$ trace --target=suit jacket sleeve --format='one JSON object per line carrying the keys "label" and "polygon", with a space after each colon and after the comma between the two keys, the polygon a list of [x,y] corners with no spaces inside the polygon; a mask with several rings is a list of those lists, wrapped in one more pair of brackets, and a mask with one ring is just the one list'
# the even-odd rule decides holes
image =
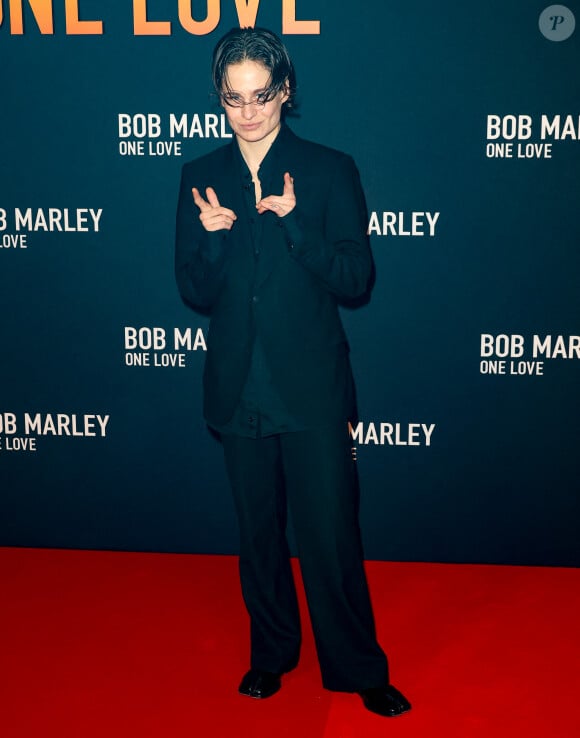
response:
{"label": "suit jacket sleeve", "polygon": [[330,182],[327,189],[316,206],[323,208],[322,228],[307,215],[307,208],[303,208],[298,199],[295,209],[281,220],[292,257],[324,283],[328,290],[339,297],[349,299],[359,297],[367,290],[372,267],[372,260],[367,233],[367,212],[359,175],[353,160],[349,155],[339,155],[334,170],[324,174]]}
{"label": "suit jacket sleeve", "polygon": [[206,309],[212,306],[219,292],[227,265],[230,242],[228,229],[208,233],[200,223],[198,209],[193,200],[192,191],[192,179],[190,175],[190,163],[183,166],[176,218],[175,270],[178,287],[182,298],[193,307]]}

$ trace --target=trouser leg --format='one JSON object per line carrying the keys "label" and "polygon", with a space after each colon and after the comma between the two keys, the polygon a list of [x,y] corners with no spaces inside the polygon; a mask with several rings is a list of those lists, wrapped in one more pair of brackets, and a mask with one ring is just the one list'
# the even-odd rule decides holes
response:
{"label": "trouser leg", "polygon": [[376,641],[374,621],[363,563],[363,556],[358,519],[358,484],[355,465],[351,453],[351,444],[346,422],[314,430],[280,435],[282,461],[290,509],[292,514],[304,582],[324,686],[330,690],[355,691],[388,683],[387,658]]}
{"label": "trouser leg", "polygon": [[251,629],[251,667],[281,674],[297,664],[301,640],[299,612],[286,535],[287,507],[280,458],[279,437],[251,439],[233,435],[223,435],[222,440],[227,470],[237,511],[240,533],[240,576],[243,596],[250,617]]}

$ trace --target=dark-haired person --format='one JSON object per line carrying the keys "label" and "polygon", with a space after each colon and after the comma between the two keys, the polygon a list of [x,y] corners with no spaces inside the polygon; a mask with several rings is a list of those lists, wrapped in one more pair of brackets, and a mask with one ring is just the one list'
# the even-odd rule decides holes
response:
{"label": "dark-haired person", "polygon": [[366,234],[366,209],[357,171],[349,155],[298,138],[283,122],[284,107],[292,104],[296,88],[294,67],[281,40],[266,29],[233,29],[218,42],[213,55],[213,82],[235,136],[230,144],[183,166],[177,217],[176,274],[181,296],[191,307],[211,312],[204,377],[204,415],[208,425],[220,434],[240,527],[240,578],[251,625],[251,668],[243,678],[238,691],[255,698],[267,698],[280,688],[281,675],[297,666],[301,640],[299,614],[286,537],[287,503],[292,515],[302,573],[324,687],[331,690],[358,692],[369,710],[393,717],[411,709],[405,697],[389,683],[387,660],[377,641],[364,569],[358,518],[358,488],[347,423],[354,413],[354,391],[346,339],[339,315],[338,302],[362,296],[368,288],[372,262]]}

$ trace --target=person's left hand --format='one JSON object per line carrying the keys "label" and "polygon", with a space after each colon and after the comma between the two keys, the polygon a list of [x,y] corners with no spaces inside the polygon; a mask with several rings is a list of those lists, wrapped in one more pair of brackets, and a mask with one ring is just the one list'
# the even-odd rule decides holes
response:
{"label": "person's left hand", "polygon": [[296,204],[296,199],[294,191],[294,181],[288,171],[284,175],[284,182],[283,193],[281,196],[271,195],[261,199],[256,205],[257,211],[261,214],[269,210],[273,212],[280,217],[283,217],[293,210]]}

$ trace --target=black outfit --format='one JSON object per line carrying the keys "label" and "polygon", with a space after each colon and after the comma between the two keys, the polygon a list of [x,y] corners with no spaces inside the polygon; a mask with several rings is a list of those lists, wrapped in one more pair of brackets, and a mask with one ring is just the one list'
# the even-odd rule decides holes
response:
{"label": "black outfit", "polygon": [[[176,272],[180,293],[189,305],[211,311],[204,376],[204,413],[208,424],[220,432],[240,525],[240,571],[243,593],[251,621],[251,668],[279,674],[296,666],[300,645],[300,623],[285,534],[287,502],[290,507],[324,686],[333,690],[358,691],[388,683],[387,659],[377,643],[363,565],[358,518],[358,488],[347,423],[354,415],[354,392],[346,339],[338,311],[338,299],[358,297],[366,291],[372,265],[366,230],[366,209],[357,171],[349,156],[297,137],[284,125],[261,165],[259,174],[263,195],[281,193],[285,171],[293,176],[298,205],[282,219],[270,212],[257,214],[253,187],[235,139],[232,143],[184,166],[177,215]],[[195,185],[203,194],[206,186],[213,186],[221,203],[238,215],[231,231],[205,232],[190,192]]]}
{"label": "black outfit", "polygon": [[[228,423],[214,429],[224,433],[253,437],[269,435],[276,433],[300,430],[304,427],[293,417],[290,409],[286,408],[276,389],[271,377],[259,334],[255,334],[248,374],[241,397],[233,417]],[[238,171],[243,194],[244,206],[242,216],[249,226],[250,236],[257,268],[262,256],[262,228],[266,220],[257,213],[255,207],[256,199],[251,173],[237,145],[234,148],[235,166]],[[273,167],[280,141],[278,137],[260,166],[259,173],[263,193],[275,192],[279,182],[273,182]]]}

